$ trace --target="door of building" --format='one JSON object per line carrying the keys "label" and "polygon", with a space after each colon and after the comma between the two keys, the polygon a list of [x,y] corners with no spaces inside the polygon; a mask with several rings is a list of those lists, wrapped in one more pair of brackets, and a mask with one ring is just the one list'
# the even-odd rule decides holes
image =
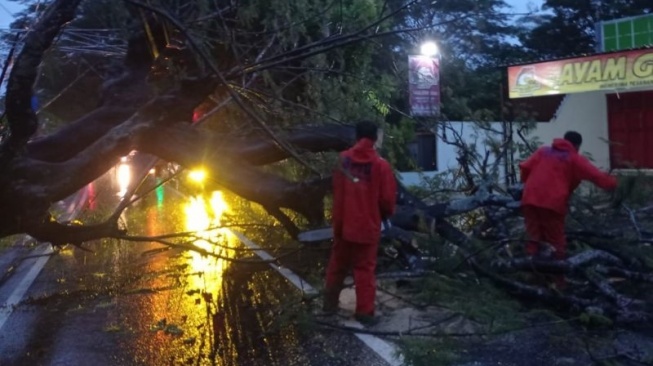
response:
{"label": "door of building", "polygon": [[608,117],[608,130],[610,142],[610,152],[611,168],[653,168],[653,90],[643,92],[637,92],[614,94],[607,95]]}

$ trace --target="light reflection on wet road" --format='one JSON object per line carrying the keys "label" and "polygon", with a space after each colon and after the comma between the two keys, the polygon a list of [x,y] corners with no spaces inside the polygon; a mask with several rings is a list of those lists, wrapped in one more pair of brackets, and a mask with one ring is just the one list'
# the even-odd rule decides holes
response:
{"label": "light reflection on wet road", "polygon": [[[315,332],[303,326],[304,320],[297,312],[303,305],[301,294],[266,265],[233,263],[225,260],[177,250],[165,250],[161,244],[122,243],[106,240],[88,246],[93,252],[68,249],[52,259],[30,295],[33,299],[26,304],[33,319],[27,326],[40,331],[27,331],[23,352],[0,354],[0,365],[222,365],[226,366],[269,365],[315,365],[319,366],[344,365],[383,365],[368,349],[348,335]],[[229,209],[219,193],[172,204],[169,195],[165,206],[149,202],[130,209],[126,217],[127,227],[131,235],[159,235],[173,232],[201,230],[217,225],[224,211]],[[200,240],[195,244],[223,256],[249,257],[251,253],[244,251],[235,236],[224,228],[201,234],[210,243]],[[20,316],[12,321],[15,330],[23,323]]]}
{"label": "light reflection on wet road", "polygon": [[[160,291],[134,296],[132,301],[127,301],[123,314],[130,314],[123,322],[131,324],[149,325],[149,329],[140,329],[133,344],[131,340],[122,346],[133,351],[136,361],[151,365],[168,364],[266,365],[311,364],[307,358],[294,353],[299,350],[296,331],[281,324],[275,324],[275,320],[284,307],[298,304],[300,300],[299,293],[294,294],[283,279],[261,266],[250,268],[239,266],[232,271],[227,270],[233,265],[227,260],[206,256],[193,252],[160,257],[151,259],[149,270],[153,273],[166,272],[171,268],[183,269],[184,273],[174,271],[165,276],[158,275],[133,289],[149,285],[157,289],[174,288],[169,291]],[[184,204],[185,222],[184,231],[201,231],[201,239],[194,244],[224,257],[234,256],[235,250],[227,249],[239,246],[237,238],[226,229],[202,231],[220,224],[221,215],[227,208],[221,193],[215,192],[208,197],[194,197]],[[275,327],[288,328],[275,335]],[[148,208],[147,215],[157,212],[155,208]],[[159,234],[156,229],[147,228],[147,232]],[[162,220],[147,221],[158,225]]]}

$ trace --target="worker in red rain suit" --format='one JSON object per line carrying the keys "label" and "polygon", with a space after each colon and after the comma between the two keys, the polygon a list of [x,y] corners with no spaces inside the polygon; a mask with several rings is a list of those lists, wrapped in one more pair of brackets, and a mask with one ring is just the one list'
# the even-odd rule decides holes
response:
{"label": "worker in red rain suit", "polygon": [[[552,245],[555,250],[554,259],[566,259],[566,240],[564,230],[565,219],[568,209],[568,200],[581,181],[587,180],[606,190],[614,190],[618,184],[616,178],[599,170],[584,157],[578,153],[582,140],[582,136],[578,132],[570,131],[564,135],[564,139],[554,139],[552,145],[543,147],[539,149],[525,161],[520,164],[521,180],[525,184],[521,203],[528,236],[530,240],[526,247],[527,254],[532,256],[538,254],[540,247],[539,243],[544,242]],[[556,278],[556,283],[564,285],[564,278]]]}
{"label": "worker in red rain suit", "polygon": [[395,177],[389,163],[380,157],[375,150],[375,143],[379,134],[379,128],[372,122],[364,121],[357,124],[356,129],[357,144],[340,154],[338,165],[333,175],[334,202],[333,207],[333,221],[334,241],[327,270],[324,298],[324,311],[335,312],[338,307],[338,298],[348,271],[353,269],[356,298],[355,318],[363,324],[374,324],[376,282],[375,273],[382,220],[389,217],[394,213],[396,200],[396,186]]}

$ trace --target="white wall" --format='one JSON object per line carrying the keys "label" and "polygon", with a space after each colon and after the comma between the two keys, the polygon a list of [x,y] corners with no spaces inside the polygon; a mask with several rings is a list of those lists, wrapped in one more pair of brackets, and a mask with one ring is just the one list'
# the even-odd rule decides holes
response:
{"label": "white wall", "polygon": [[[597,91],[572,94],[568,94],[564,99],[558,111],[557,117],[550,122],[538,123],[536,129],[530,136],[536,136],[545,144],[550,144],[553,138],[562,137],[566,131],[573,130],[579,132],[583,137],[583,144],[581,148],[581,153],[591,158],[598,167],[606,170],[610,169],[610,165],[607,106],[606,95],[616,93],[616,91]],[[633,88],[623,92],[634,92],[648,89],[647,88]]]}
{"label": "white wall", "polygon": [[[583,137],[583,144],[581,148],[581,153],[590,158],[596,166],[604,170],[610,170],[610,154],[608,140],[608,123],[606,95],[617,91],[598,91],[570,94],[565,97],[558,110],[556,117],[549,122],[540,122],[528,137],[536,137],[544,144],[550,144],[554,138],[561,138],[566,131],[573,130],[579,132]],[[454,169],[458,167],[456,148],[442,141],[442,131],[438,129],[437,148],[437,159],[438,171],[421,173],[411,172],[401,174],[404,183],[408,185],[418,185],[424,177],[431,177],[436,174],[450,169]],[[450,126],[462,136],[463,140],[470,142],[474,140],[476,132],[473,128],[474,123],[468,122],[446,122]],[[621,92],[633,92],[650,89],[651,88],[636,88]],[[501,130],[501,123],[497,122],[490,124],[497,130]],[[476,148],[480,154],[484,154],[484,147],[480,143]]]}
{"label": "white wall", "polygon": [[[408,172],[400,173],[402,181],[405,185],[419,185],[425,177],[432,177],[439,173],[458,168],[457,153],[456,147],[443,141],[443,131],[441,125],[437,132],[436,151],[437,149],[437,171],[427,172]],[[470,143],[477,142],[476,149],[480,155],[484,155],[486,150],[483,142],[486,132],[480,132],[474,129],[474,122],[445,122],[447,127],[444,132],[450,141],[455,141],[454,134],[459,135],[465,142]],[[495,122],[490,124],[493,129],[500,131],[502,127],[500,122]],[[502,138],[498,134],[496,138]]]}
{"label": "white wall", "polygon": [[538,137],[543,144],[550,144],[554,138],[561,138],[566,131],[573,130],[579,132],[583,137],[583,143],[581,147],[581,153],[591,158],[596,165],[603,169],[609,169],[610,161],[608,139],[608,125],[606,96],[604,92],[589,92],[585,93],[570,94],[565,97],[558,111],[557,117],[550,122],[538,123],[536,129],[531,135]]}
{"label": "white wall", "polygon": [[423,182],[424,178],[431,178],[437,174],[437,171],[433,171],[429,172],[404,172],[398,173],[402,183],[407,186],[419,186]]}

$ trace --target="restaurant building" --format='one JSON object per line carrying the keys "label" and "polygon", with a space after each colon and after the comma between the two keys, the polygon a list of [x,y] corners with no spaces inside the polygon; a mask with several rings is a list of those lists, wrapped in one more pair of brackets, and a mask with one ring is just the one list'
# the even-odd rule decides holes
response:
{"label": "restaurant building", "polygon": [[508,68],[509,97],[514,102],[527,102],[533,105],[560,101],[553,113],[544,113],[542,117],[534,116],[538,122],[534,135],[545,143],[569,130],[576,130],[584,136],[584,142],[581,151],[588,156],[599,166],[605,169],[653,169],[653,14],[602,22],[597,27],[598,53],[590,56],[512,66]]}

